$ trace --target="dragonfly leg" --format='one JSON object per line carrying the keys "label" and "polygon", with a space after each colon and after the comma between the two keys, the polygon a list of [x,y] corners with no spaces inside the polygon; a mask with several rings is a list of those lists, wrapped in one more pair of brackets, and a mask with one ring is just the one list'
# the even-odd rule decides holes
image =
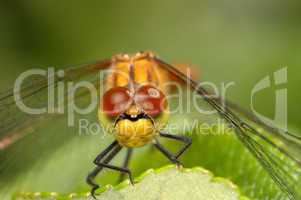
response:
{"label": "dragonfly leg", "polygon": [[122,173],[124,173],[128,174],[131,184],[134,184],[134,182],[131,171],[127,168],[123,167],[119,167],[108,164],[117,154],[122,148],[123,147],[118,144],[114,149],[107,157],[104,161],[95,159],[94,163],[100,168],[106,168],[118,171]]}
{"label": "dragonfly leg", "polygon": [[160,136],[167,138],[172,139],[183,142],[185,145],[176,153],[175,157],[178,158],[189,148],[192,143],[192,142],[191,138],[184,136],[178,135],[174,135],[160,132]]}
{"label": "dragonfly leg", "polygon": [[99,187],[100,186],[96,183],[95,183],[94,179],[99,172],[104,168],[102,167],[97,167],[90,173],[89,174],[86,179],[86,181],[92,188],[90,192],[92,197],[95,199],[96,199],[95,192]]}
{"label": "dragonfly leg", "polygon": [[126,168],[120,167],[115,166],[107,164],[102,162],[103,163],[98,163],[98,165],[103,167],[118,171],[122,173],[124,173],[128,174],[130,182],[133,186],[134,183],[134,180],[132,176],[132,174],[130,170]]}
{"label": "dragonfly leg", "polygon": [[154,146],[169,159],[172,163],[177,165],[178,166],[182,166],[181,162],[177,159],[175,155],[174,155],[170,152],[163,146],[157,141],[159,140],[155,140]]}
{"label": "dragonfly leg", "polygon": [[[132,148],[128,148],[127,150],[125,159],[123,164],[123,168],[128,168],[130,161],[132,156],[133,150]],[[119,181],[117,182],[120,182],[124,180],[125,173],[122,173],[119,178]]]}
{"label": "dragonfly leg", "polygon": [[97,156],[93,162],[94,164],[98,162],[104,158],[118,143],[116,140],[112,143],[104,150]]}
{"label": "dragonfly leg", "polygon": [[[102,159],[104,163],[106,163],[110,162],[121,149],[121,147],[119,146],[117,141],[115,141],[110,145],[103,151],[98,155],[94,161],[95,164],[102,161]],[[99,184],[95,183],[94,179],[97,175],[100,171],[101,172],[104,167],[99,165],[90,173],[89,173],[86,179],[86,182],[92,187],[91,191],[91,195],[92,195],[94,199],[96,199],[95,195],[95,191],[99,188]],[[109,153],[110,153],[108,156],[106,155]],[[109,152],[112,151],[111,153]]]}

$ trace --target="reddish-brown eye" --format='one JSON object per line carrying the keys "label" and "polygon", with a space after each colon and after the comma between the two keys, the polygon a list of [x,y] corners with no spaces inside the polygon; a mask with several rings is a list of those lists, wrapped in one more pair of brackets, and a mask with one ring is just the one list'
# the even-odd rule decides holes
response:
{"label": "reddish-brown eye", "polygon": [[167,102],[164,94],[158,89],[153,86],[149,85],[145,85],[145,86],[140,87],[137,91],[135,95],[135,101],[146,113],[147,114],[153,117],[154,117],[160,114],[165,108],[167,104]]}
{"label": "reddish-brown eye", "polygon": [[130,93],[128,89],[123,87],[116,87],[107,91],[103,96],[103,111],[108,115],[111,117],[115,117],[124,112],[128,109],[132,102],[132,97],[131,99]]}

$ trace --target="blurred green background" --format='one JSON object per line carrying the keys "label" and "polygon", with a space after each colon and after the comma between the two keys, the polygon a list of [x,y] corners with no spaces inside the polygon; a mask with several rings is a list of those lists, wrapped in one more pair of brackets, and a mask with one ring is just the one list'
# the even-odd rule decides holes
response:
{"label": "blurred green background", "polygon": [[[301,85],[301,2],[297,0],[284,0],[222,1],[188,0],[184,1],[172,0],[132,1],[60,1],[50,0],[40,1],[36,0],[20,1],[20,0],[0,2],[0,89],[4,90],[12,86],[17,76],[26,69],[66,66],[109,57],[119,52],[132,53],[142,50],[153,50],[163,59],[171,63],[185,63],[198,66],[201,72],[200,80],[211,81],[217,83],[234,81],[235,85],[227,93],[228,98],[248,108],[250,104],[250,93],[255,84],[264,77],[283,67],[288,66],[288,83],[282,87],[288,87],[288,111],[289,131],[296,132],[301,129],[300,107],[301,95],[299,89]],[[256,99],[256,110],[268,116],[273,116],[274,100],[274,90],[279,87],[273,86],[261,92]],[[61,192],[69,192],[80,186],[63,188]],[[93,159],[94,154],[88,156],[85,160]],[[91,168],[91,164],[87,163],[86,167]],[[70,143],[66,148],[74,147]],[[98,152],[100,148],[95,148],[94,152]],[[55,188],[51,186],[43,188]],[[95,141],[92,145],[97,145]]]}

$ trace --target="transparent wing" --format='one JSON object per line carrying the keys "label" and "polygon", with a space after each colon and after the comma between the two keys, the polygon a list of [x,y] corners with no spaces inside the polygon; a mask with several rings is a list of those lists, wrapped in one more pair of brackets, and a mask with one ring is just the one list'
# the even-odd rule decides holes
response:
{"label": "transparent wing", "polygon": [[[34,108],[43,108],[49,104],[48,91],[49,88],[57,89],[58,84],[67,84],[69,80],[75,83],[80,80],[87,80],[93,84],[100,84],[96,80],[100,79],[98,71],[108,68],[111,64],[111,60],[103,60],[88,64],[84,64],[76,67],[69,68],[63,71],[63,75],[60,76],[55,72],[47,74],[47,77],[37,76],[30,76],[24,80],[20,90],[20,100],[15,99],[15,91],[11,89],[5,92],[0,93],[0,150],[5,148],[17,140],[21,138],[30,131],[35,124],[36,120],[41,120],[53,115],[55,114],[42,114],[34,115],[21,111],[16,104],[16,101],[21,101],[27,106]],[[58,104],[65,105],[65,107],[69,103],[67,98],[69,91],[63,91],[63,94],[60,99],[56,99]],[[84,95],[88,92],[83,90],[76,93],[77,98]],[[53,80],[50,84],[49,80]]]}
{"label": "transparent wing", "polygon": [[[168,71],[173,75],[177,77],[184,82],[190,85],[190,87],[194,89],[198,95],[202,96],[205,101],[218,112],[221,117],[228,122],[235,131],[237,137],[252,154],[269,174],[274,181],[287,196],[290,200],[296,200],[301,199],[301,192],[299,188],[301,188],[301,169],[300,160],[301,142],[300,138],[291,134],[283,133],[273,128],[267,126],[258,120],[255,120],[249,116],[248,121],[253,123],[248,123],[239,117],[239,113],[235,113],[236,109],[231,110],[231,107],[223,106],[218,100],[211,98],[207,90],[204,88],[198,85],[198,83],[192,80],[172,66],[156,58],[155,59],[159,66]],[[259,131],[253,127],[258,126],[265,130]]]}
{"label": "transparent wing", "polygon": [[259,132],[253,128],[249,124],[241,123],[241,129],[237,133],[238,138],[243,142],[262,165],[269,173],[273,179],[285,193],[287,193],[289,199],[301,199],[299,188],[300,188],[300,182],[301,172],[300,167],[297,162],[296,162],[288,156],[286,152],[282,150]]}
{"label": "transparent wing", "polygon": [[235,112],[242,118],[249,123],[254,124],[254,126],[258,126],[262,128],[264,130],[263,135],[265,132],[265,137],[270,138],[268,139],[275,142],[278,144],[277,147],[286,154],[294,160],[301,166],[301,137],[278,128],[272,126],[264,122],[251,112],[230,101],[225,102],[228,108]]}

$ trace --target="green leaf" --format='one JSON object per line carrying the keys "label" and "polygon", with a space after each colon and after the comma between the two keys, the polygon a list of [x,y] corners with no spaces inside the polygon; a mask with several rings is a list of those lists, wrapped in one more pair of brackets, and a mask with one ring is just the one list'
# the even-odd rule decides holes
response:
{"label": "green leaf", "polygon": [[[148,170],[136,179],[136,184],[132,186],[128,180],[123,182],[115,187],[109,186],[104,187],[100,190],[103,191],[97,197],[98,200],[141,200],[162,199],[167,200],[186,199],[189,195],[189,199],[194,200],[247,200],[248,198],[242,196],[236,186],[228,180],[223,178],[214,178],[211,172],[199,167],[188,169],[183,168],[179,169],[174,166],[168,166],[155,170]],[[80,199],[89,199],[88,194],[73,194],[66,196],[61,196],[55,193],[24,193],[16,197],[15,200],[44,199],[48,199],[52,198],[61,199],[71,199],[75,200]]]}

